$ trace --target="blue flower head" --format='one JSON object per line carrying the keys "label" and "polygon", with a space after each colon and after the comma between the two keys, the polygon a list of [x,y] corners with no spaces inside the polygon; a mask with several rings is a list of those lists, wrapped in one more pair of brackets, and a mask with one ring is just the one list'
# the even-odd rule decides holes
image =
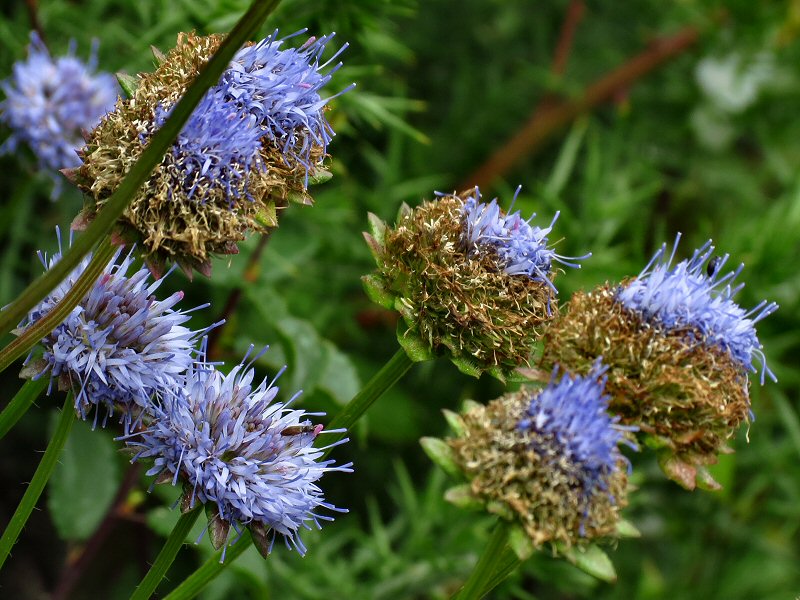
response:
{"label": "blue flower head", "polygon": [[307,31],[303,30],[279,40],[277,31],[256,44],[240,49],[223,76],[220,85],[226,87],[228,99],[236,102],[245,111],[253,116],[268,138],[280,147],[288,163],[298,162],[305,167],[307,184],[309,171],[312,167],[311,152],[313,146],[321,147],[323,157],[334,133],[323,112],[326,105],[332,98],[322,99],[320,89],[331,80],[332,74],[342,66],[340,62],[326,73],[321,72],[346,49],[347,43],[327,61],[319,64],[327,43],[334,37],[335,33],[319,38],[311,38],[299,48],[280,49],[284,41]]}
{"label": "blue flower head", "polygon": [[17,62],[13,69],[13,75],[1,84],[7,98],[0,105],[0,119],[10,127],[12,134],[0,149],[3,152],[13,152],[20,143],[29,146],[36,156],[40,167],[49,171],[80,166],[81,162],[76,153],[84,144],[82,132],[93,128],[107,112],[113,109],[119,91],[114,77],[106,73],[96,73],[96,45],[87,65],[74,56],[75,44],[71,44],[69,55],[53,59],[37,34],[32,31],[27,60]]}
{"label": "blue flower head", "polygon": [[761,363],[761,382],[763,386],[766,374],[775,381],[775,376],[768,367],[754,325],[777,310],[778,304],[764,300],[747,312],[732,299],[745,284],[734,284],[744,265],[726,273],[723,269],[730,256],[714,257],[714,249],[710,240],[694,252],[691,258],[672,264],[680,237],[679,233],[669,254],[665,244],[659,249],[639,276],[617,292],[617,298],[625,307],[641,315],[645,321],[658,325],[668,331],[687,331],[689,336],[699,336],[699,342],[722,349],[748,372],[758,372],[754,361]]}
{"label": "blue flower head", "polygon": [[610,397],[604,393],[607,369],[598,359],[587,376],[572,376],[566,372],[557,380],[558,366],[554,369],[550,383],[539,392],[532,395],[524,416],[518,423],[519,430],[529,433],[533,448],[540,456],[551,454],[553,443],[561,450],[559,457],[575,467],[580,474],[586,493],[598,487],[604,488],[606,479],[627,459],[619,452],[618,445],[622,442],[635,448],[625,437],[625,432],[635,430],[635,427],[619,425],[619,416],[611,417],[607,411]]}
{"label": "blue flower head", "polygon": [[504,395],[486,405],[474,405],[458,419],[458,436],[449,440],[452,459],[469,481],[469,497],[520,526],[537,547],[545,543],[583,544],[589,539],[616,536],[620,511],[627,505],[627,479],[631,464],[618,448],[621,443],[637,448],[627,433],[636,429],[619,424],[619,417],[610,417],[607,411],[609,398],[605,393],[606,368],[598,359],[587,376],[572,376],[567,372],[558,380],[558,367],[554,368],[549,384],[541,390],[522,389]]}
{"label": "blue flower head", "polygon": [[[527,220],[522,218],[519,211],[503,214],[495,198],[489,204],[481,202],[481,195],[477,186],[472,194],[464,202],[464,227],[463,238],[470,254],[479,255],[488,247],[496,252],[505,272],[511,275],[523,275],[546,284],[555,292],[557,292],[551,281],[551,269],[554,261],[573,268],[580,268],[580,265],[571,261],[580,260],[590,257],[591,253],[578,257],[567,257],[559,255],[548,244],[548,237],[560,213],[556,213],[549,226],[545,228],[530,225],[530,221],[535,217],[535,213]],[[522,187],[518,186],[512,201],[512,207]]]}
{"label": "blue flower head", "polygon": [[[187,311],[172,310],[184,295],[179,291],[162,301],[153,295],[164,279],[150,283],[148,270],[141,268],[129,274],[133,261],[131,253],[122,257],[119,249],[91,289],[65,320],[41,341],[44,348],[43,360],[31,364],[25,369],[36,377],[49,373],[51,381],[56,380],[61,388],[76,390],[75,405],[82,418],[86,418],[91,408],[103,406],[109,413],[121,409],[124,424],[130,425],[151,402],[152,398],[175,386],[174,381],[192,365],[193,348],[200,333],[192,331],[183,325],[189,318]],[[90,262],[91,254],[34,309],[19,328],[23,330],[47,314],[63,299]],[[39,256],[45,268],[50,268],[61,259],[61,240],[59,234],[59,251],[49,258],[40,251]]]}
{"label": "blue flower head", "polygon": [[[279,40],[276,34],[238,51],[216,85],[212,86],[189,118],[173,145],[133,198],[116,224],[116,233],[124,239],[139,242],[153,271],[161,272],[167,263],[178,263],[190,276],[193,270],[210,275],[212,255],[238,253],[237,244],[251,232],[265,233],[277,227],[279,211],[290,203],[313,204],[308,183],[324,180],[330,174],[322,167],[333,132],[323,113],[332,97],[322,98],[321,91],[341,64],[329,67],[344,47],[323,63],[321,57],[334,34],[310,40],[299,48],[284,48],[285,38]],[[201,36],[179,33],[176,47],[162,57],[155,72],[140,74],[130,97],[125,99],[89,134],[82,165],[69,173],[86,197],[84,208],[75,225],[85,227],[109,199],[154,134],[164,124],[170,112],[225,39],[222,35]]]}
{"label": "blue flower head", "polygon": [[198,362],[187,373],[182,383],[153,412],[150,426],[127,443],[139,452],[134,459],[153,458],[154,465],[147,474],[159,476],[159,481],[184,482],[188,506],[212,503],[222,520],[235,528],[250,527],[252,532],[269,532],[268,552],[278,534],[283,536],[288,547],[293,547],[303,554],[307,551],[298,534],[300,527],[307,528],[333,518],[319,513],[319,509],[346,512],[325,501],[317,482],[324,473],[332,471],[352,472],[350,464],[335,466],[332,460],[321,460],[327,448],[314,447],[314,440],[322,431],[322,425],[313,426],[307,417],[318,415],[289,407],[300,392],[285,403],[275,400],[278,390],[274,379],[254,385],[254,370],[244,362],[234,367],[226,376],[210,363]]}
{"label": "blue flower head", "polygon": [[[244,111],[235,103],[227,99],[229,92],[228,86],[216,86],[207,93],[192,114],[164,159],[163,169],[170,181],[166,192],[172,196],[181,192],[189,198],[201,201],[210,193],[217,189],[221,190],[232,205],[243,196],[249,196],[246,185],[252,169],[264,170],[264,165],[259,153],[263,132],[252,115]],[[160,105],[156,109],[153,131],[161,127],[167,119],[171,111]]]}

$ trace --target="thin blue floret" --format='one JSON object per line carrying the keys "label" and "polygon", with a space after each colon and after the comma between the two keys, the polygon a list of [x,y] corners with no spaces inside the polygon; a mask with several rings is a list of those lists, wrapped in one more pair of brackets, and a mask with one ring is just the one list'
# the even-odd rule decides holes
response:
{"label": "thin blue floret", "polygon": [[[192,364],[196,340],[205,330],[193,331],[182,325],[190,319],[188,312],[172,309],[183,297],[183,292],[177,292],[163,300],[156,299],[154,293],[165,279],[150,282],[148,269],[141,268],[129,273],[134,262],[132,251],[122,256],[119,249],[88,293],[64,320],[42,340],[44,367],[36,377],[49,374],[51,382],[62,378],[76,390],[75,405],[82,418],[86,419],[92,408],[104,407],[109,415],[119,409],[126,428],[138,418],[155,397],[174,387],[175,383]],[[72,288],[91,260],[91,253],[38,305],[34,308],[20,326],[22,331],[48,314]],[[61,259],[61,240],[59,234],[59,251],[49,258],[40,252],[40,259],[47,270]]]}
{"label": "thin blue floret", "polygon": [[[774,302],[763,301],[747,312],[732,299],[745,284],[733,285],[745,265],[740,265],[735,271],[723,272],[723,268],[730,255],[712,258],[714,250],[710,240],[694,252],[691,258],[671,266],[680,237],[679,233],[671,252],[667,254],[667,244],[662,245],[645,268],[633,282],[617,291],[617,298],[627,308],[638,313],[647,321],[669,330],[688,330],[687,334],[701,343],[721,348],[749,372],[759,372],[754,362],[761,363],[761,385],[765,383],[765,375],[776,381],[774,373],[768,368],[761,344],[758,339],[755,324],[777,310],[778,305]],[[700,332],[697,337],[692,330]]]}
{"label": "thin blue floret", "polygon": [[331,521],[332,517],[318,513],[320,509],[347,512],[325,501],[322,491],[316,482],[328,471],[352,472],[351,464],[335,466],[333,460],[321,460],[327,447],[315,447],[314,440],[322,431],[322,425],[313,426],[307,417],[319,415],[289,408],[299,392],[286,403],[275,401],[278,390],[274,379],[253,385],[255,371],[243,362],[225,375],[212,364],[198,362],[189,370],[182,383],[152,413],[152,425],[146,430],[130,438],[128,444],[140,451],[134,459],[153,458],[154,465],[147,474],[172,475],[174,484],[183,478],[190,487],[190,503],[215,503],[221,517],[238,528],[256,522],[270,528],[274,539],[275,534],[284,535],[287,546],[303,554],[307,551],[298,534],[300,528],[321,527],[320,521]]}
{"label": "thin blue floret", "polygon": [[[570,261],[580,260],[590,257],[591,253],[581,257],[567,257],[557,254],[548,244],[548,237],[559,215],[558,211],[547,228],[531,226],[530,221],[536,216],[535,212],[527,221],[522,218],[519,211],[503,214],[495,198],[489,204],[481,202],[481,193],[476,187],[474,194],[465,201],[463,206],[464,222],[463,239],[470,254],[479,255],[485,247],[492,247],[497,254],[505,272],[511,275],[523,275],[547,285],[557,294],[557,291],[551,280],[551,272],[554,261],[569,267],[580,268],[578,264]],[[512,201],[512,207],[521,189],[519,185]]]}
{"label": "thin blue floret", "polygon": [[619,468],[621,459],[626,462],[618,447],[620,441],[636,449],[634,444],[625,438],[624,433],[636,428],[620,425],[618,416],[612,417],[607,412],[609,396],[604,394],[607,368],[598,360],[586,376],[571,376],[567,372],[557,381],[558,366],[553,372],[550,383],[539,392],[532,396],[524,418],[519,421],[517,429],[536,433],[531,437],[535,450],[540,450],[542,457],[551,453],[555,443],[568,463],[577,467],[581,475],[584,490],[605,489],[605,480]]}

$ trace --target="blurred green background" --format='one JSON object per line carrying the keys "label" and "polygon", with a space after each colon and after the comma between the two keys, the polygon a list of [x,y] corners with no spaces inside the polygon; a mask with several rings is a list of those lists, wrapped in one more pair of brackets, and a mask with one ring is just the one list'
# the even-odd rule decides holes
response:
{"label": "blurred green background", "polygon": [[[557,209],[563,213],[551,237],[562,255],[594,253],[581,270],[564,273],[558,280],[561,296],[638,273],[656,247],[683,231],[682,254],[712,237],[719,250],[746,264],[739,302],[748,308],[764,298],[780,303],[780,311],[759,325],[759,334],[779,383],[751,389],[755,420],[713,472],[725,490],[691,493],[664,479],[649,452],[633,457],[635,491],[626,514],[644,534],[609,551],[620,576],[616,585],[601,583],[549,556],[535,557],[492,594],[492,598],[785,599],[800,596],[800,327],[800,118],[800,2],[694,0],[606,2],[494,0],[283,0],[262,33],[308,28],[311,35],[337,31],[336,44],[350,43],[329,93],[356,82],[357,88],[334,101],[328,116],[338,134],[330,148],[335,179],[315,190],[316,207],[289,207],[257,264],[220,341],[221,356],[233,365],[250,344],[272,346],[257,366],[265,375],[288,363],[281,385],[285,398],[301,387],[303,407],[334,412],[394,353],[396,316],[369,303],[359,281],[373,266],[360,232],[366,228],[368,210],[390,221],[403,201],[413,205],[437,191],[453,191],[478,180],[485,194],[508,203],[517,184],[525,186],[515,207],[548,223]],[[335,457],[355,462],[355,474],[332,474],[321,481],[331,502],[352,511],[305,539],[310,551],[304,559],[278,546],[267,562],[248,552],[203,594],[205,598],[446,598],[466,577],[485,543],[491,519],[451,507],[440,498],[449,482],[424,456],[417,439],[446,432],[440,408],[456,408],[465,397],[486,402],[503,391],[494,379],[468,379],[446,361],[419,364],[370,411]],[[177,517],[168,490],[145,494],[150,480],[128,466],[110,432],[76,427],[57,473],[0,577],[0,596],[24,598],[127,598]],[[149,45],[168,50],[179,31],[227,31],[248,6],[244,0],[13,0],[0,6],[0,79],[10,74],[13,62],[24,57],[33,15],[54,55],[65,53],[71,38],[85,59],[93,38],[100,40],[100,69],[132,73],[153,68]],[[31,155],[0,156],[0,306],[9,303],[40,270],[34,251],[55,249],[54,226],[68,227],[81,204],[80,195],[69,188],[53,203],[49,178],[37,173]],[[0,523],[7,522],[43,450],[59,398],[44,398],[0,444]],[[189,281],[177,272],[161,290],[185,289],[184,307],[211,302],[192,322],[196,328],[214,321],[243,279],[257,240],[250,239],[238,257],[216,261],[212,278]],[[182,554],[160,591],[168,591],[210,553],[206,541]],[[20,385],[13,369],[0,380],[3,404]],[[117,507],[104,541],[93,535],[111,505]],[[507,145],[521,130],[534,133],[515,147]],[[119,503],[114,497],[125,477],[129,483]],[[498,152],[510,166],[487,161]]]}

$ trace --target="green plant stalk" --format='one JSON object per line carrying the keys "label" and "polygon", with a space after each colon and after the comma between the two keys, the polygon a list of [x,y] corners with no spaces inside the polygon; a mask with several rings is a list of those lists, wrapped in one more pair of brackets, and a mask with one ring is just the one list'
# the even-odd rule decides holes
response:
{"label": "green plant stalk", "polygon": [[115,253],[115,248],[107,237],[101,243],[84,271],[58,304],[46,315],[28,327],[25,332],[0,351],[0,373],[17,359],[22,356],[63,321],[75,307],[86,295],[102,273]]}
{"label": "green plant stalk", "polygon": [[507,546],[503,551],[503,553],[497,563],[496,569],[491,578],[489,578],[481,592],[483,597],[487,594],[503,581],[521,564],[521,560],[511,548]]}
{"label": "green plant stalk", "polygon": [[215,552],[205,563],[165,597],[164,600],[188,600],[196,596],[233,561],[252,545],[252,540],[249,531],[244,531],[240,539],[226,550],[224,562],[222,562],[222,550]]}
{"label": "green plant stalk", "polygon": [[4,563],[36,504],[58,461],[59,456],[66,442],[75,419],[75,411],[72,393],[68,393],[54,434],[48,445],[44,455],[24,495],[0,539],[0,569]]}
{"label": "green plant stalk", "polygon": [[198,504],[188,512],[182,514],[148,572],[132,594],[129,600],[149,600],[171,565],[202,510],[202,504]]}
{"label": "green plant stalk", "polygon": [[[329,424],[327,429],[350,428],[378,398],[394,385],[414,364],[401,347],[353,399],[349,401]],[[192,598],[198,594],[217,576],[252,544],[252,537],[247,533],[227,551],[224,563],[220,564],[221,551],[214,554],[197,570],[167,596],[168,600]],[[326,445],[330,446],[346,436],[346,432],[326,435],[323,439]],[[333,448],[328,447],[322,458],[328,455]]]}
{"label": "green plant stalk", "polygon": [[[396,383],[414,364],[403,349],[399,348],[384,366],[370,380],[359,393],[351,399],[331,421],[326,428],[330,430],[339,429],[349,430],[374,402]],[[326,434],[323,439],[326,445],[332,445],[347,436],[347,430],[339,433]],[[322,457],[327,456],[331,449],[329,448]]]}
{"label": "green plant stalk", "polygon": [[[510,526],[504,519],[499,519],[492,533],[488,543],[474,569],[461,589],[453,596],[453,600],[478,600],[483,597],[505,578],[497,576],[500,570],[509,567],[503,559],[507,556]],[[505,573],[506,577],[513,568]]]}
{"label": "green plant stalk", "polygon": [[106,236],[138,190],[158,164],[207,90],[217,82],[238,49],[256,33],[263,22],[281,0],[254,0],[249,9],[237,23],[215,54],[200,72],[171,113],[165,124],[155,133],[140,157],[82,235],[78,237],[59,262],[28,286],[24,292],[0,314],[0,333],[8,332],[76,267],[93,246]]}
{"label": "green plant stalk", "polygon": [[49,380],[47,377],[41,377],[36,380],[27,380],[6,407],[0,414],[0,439],[2,439],[5,435],[25,413],[45,388]]}

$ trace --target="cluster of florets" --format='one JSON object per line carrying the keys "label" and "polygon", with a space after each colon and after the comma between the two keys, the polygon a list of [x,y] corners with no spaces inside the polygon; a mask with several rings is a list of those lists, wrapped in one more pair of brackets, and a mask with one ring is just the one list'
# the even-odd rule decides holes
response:
{"label": "cluster of florets", "polygon": [[456,421],[458,436],[448,440],[454,461],[469,481],[469,494],[491,510],[509,518],[522,527],[535,546],[547,543],[582,546],[592,539],[614,537],[619,520],[619,512],[626,504],[628,460],[620,452],[619,443],[631,444],[627,438],[630,428],[622,426],[607,413],[608,397],[604,394],[605,368],[598,362],[586,377],[564,374],[559,380],[554,369],[550,383],[541,390],[524,389],[504,395],[485,406],[475,405]]}
{"label": "cluster of florets", "polygon": [[764,373],[774,377],[766,366],[753,324],[776,310],[777,304],[763,302],[749,312],[739,307],[732,299],[741,286],[731,287],[742,268],[723,274],[726,257],[712,259],[713,248],[708,243],[695,252],[691,258],[672,266],[673,256],[662,247],[639,277],[618,287],[603,286],[591,292],[574,294],[561,318],[547,331],[541,364],[546,368],[559,363],[578,373],[586,373],[599,355],[610,368],[608,387],[611,411],[621,417],[623,423],[638,426],[641,438],[658,449],[662,467],[669,476],[688,488],[718,486],[705,466],[716,462],[719,452],[728,451],[727,443],[741,424],[750,418],[748,373],[757,371],[752,357],[761,359],[763,384]]}
{"label": "cluster of florets", "polygon": [[79,166],[80,162],[77,152],[83,145],[82,131],[92,129],[107,112],[113,109],[119,90],[115,78],[109,74],[96,72],[96,46],[87,65],[74,56],[75,44],[71,44],[68,55],[53,59],[37,33],[32,31],[27,60],[16,62],[13,75],[1,84],[6,98],[0,105],[0,120],[6,123],[13,133],[0,148],[0,152],[12,152],[21,144],[27,145],[34,153],[41,168],[52,172]]}
{"label": "cluster of florets", "polygon": [[627,308],[641,315],[644,321],[668,331],[683,331],[699,343],[717,347],[726,352],[748,372],[758,372],[754,358],[761,362],[761,382],[763,386],[766,373],[774,380],[774,374],[768,369],[754,324],[777,310],[778,304],[764,300],[749,311],[745,311],[732,298],[745,284],[733,285],[744,267],[741,263],[736,270],[725,273],[723,269],[729,258],[727,254],[720,257],[714,256],[714,248],[709,240],[689,258],[671,266],[680,236],[668,256],[666,243],[655,254],[646,268],[635,279],[619,289],[617,298]]}
{"label": "cluster of florets", "polygon": [[[350,471],[350,465],[337,466],[321,458],[329,448],[314,448],[314,440],[322,432],[322,425],[312,425],[306,412],[289,408],[296,396],[285,403],[275,401],[278,390],[274,380],[253,386],[254,370],[242,363],[225,376],[205,360],[205,345],[196,350],[198,338],[207,330],[193,331],[182,325],[189,319],[188,312],[173,309],[184,294],[177,292],[161,302],[153,295],[164,279],[149,283],[150,272],[143,267],[132,272],[132,252],[117,251],[93,286],[65,320],[42,339],[43,357],[29,360],[22,374],[33,379],[48,375],[62,389],[75,392],[75,409],[84,420],[93,412],[95,425],[102,408],[106,415],[119,411],[129,445],[137,450],[137,458],[153,458],[154,466],[148,473],[159,475],[159,480],[185,485],[185,508],[204,503],[209,515],[209,529],[215,548],[224,545],[231,525],[249,527],[260,550],[267,555],[278,535],[285,537],[287,544],[304,554],[305,550],[297,530],[330,518],[317,512],[321,509],[341,510],[326,502],[316,482],[327,471]],[[92,259],[91,254],[29,314],[16,333],[22,333],[50,313],[86,270]],[[50,268],[61,259],[61,241],[59,236],[59,251],[50,257],[39,253],[45,268]]]}
{"label": "cluster of florets", "polygon": [[474,375],[487,371],[503,379],[520,365],[526,365],[534,345],[541,337],[545,325],[557,314],[556,291],[552,281],[556,274],[551,262],[562,259],[549,248],[545,230],[532,227],[516,214],[504,215],[495,202],[481,204],[478,188],[456,195],[442,195],[435,201],[425,202],[415,209],[402,206],[395,228],[390,228],[375,217],[371,217],[373,232],[365,235],[378,265],[377,273],[364,278],[366,289],[374,300],[401,313],[408,328],[398,333],[400,342],[412,354],[421,348],[429,354],[444,353],[464,372]]}
{"label": "cluster of florets", "polygon": [[[298,49],[283,49],[277,32],[265,40],[240,49],[218,83],[209,90],[180,133],[179,137],[127,208],[118,226],[122,239],[141,242],[152,269],[161,272],[166,261],[174,261],[190,274],[193,268],[208,275],[211,255],[237,253],[237,244],[250,231],[265,232],[277,226],[277,212],[291,201],[309,204],[308,183],[328,177],[322,166],[333,132],[323,113],[331,98],[323,99],[319,93],[339,64],[322,73],[331,61],[320,64],[321,56],[334,34],[310,41]],[[69,175],[88,196],[83,212],[74,225],[80,228],[90,221],[111,195],[200,70],[222,43],[223,37],[180,34],[175,48],[161,58],[156,72],[140,75],[129,99],[119,100],[115,109],[89,135],[81,166]]]}
{"label": "cluster of florets", "polygon": [[[133,260],[131,251],[122,257],[122,250],[118,250],[87,294],[63,321],[42,340],[44,356],[28,365],[25,372],[34,377],[49,376],[58,383],[59,388],[75,391],[75,406],[82,417],[87,418],[94,408],[104,408],[107,414],[119,411],[126,426],[137,420],[150,404],[152,397],[172,388],[175,382],[192,365],[194,345],[201,332],[192,331],[183,325],[189,318],[187,311],[172,309],[184,295],[179,291],[162,301],[153,295],[164,279],[149,282],[150,274],[144,267],[131,271]],[[32,311],[20,326],[19,333],[45,316],[62,300],[85,270],[91,259],[91,254]],[[45,268],[50,268],[62,258],[61,240],[59,235],[59,250],[49,258],[40,251],[39,256]],[[94,420],[99,417],[95,409]]]}
{"label": "cluster of florets", "polygon": [[[469,253],[474,256],[480,256],[489,248],[497,254],[497,258],[503,269],[509,275],[524,275],[552,287],[553,292],[558,293],[551,280],[553,261],[575,268],[581,267],[572,261],[588,258],[591,254],[580,257],[565,257],[558,254],[548,244],[548,237],[560,214],[556,213],[548,227],[531,226],[530,221],[536,216],[535,212],[528,220],[523,219],[519,211],[503,214],[495,198],[489,204],[481,202],[481,195],[479,189],[475,187],[474,194],[466,199],[463,206],[464,222],[463,238]],[[522,186],[518,186],[511,204],[515,203]]]}
{"label": "cluster of florets", "polygon": [[212,542],[218,548],[225,544],[231,524],[239,532],[243,526],[249,528],[258,547],[265,556],[271,551],[276,535],[282,535],[289,546],[304,554],[305,548],[298,534],[300,527],[308,529],[310,522],[320,528],[320,520],[333,520],[330,516],[318,513],[320,509],[347,512],[326,502],[316,482],[328,471],[352,472],[351,464],[334,466],[334,460],[321,460],[328,448],[314,446],[314,441],[322,431],[322,425],[313,425],[304,411],[289,408],[299,393],[285,403],[275,400],[278,390],[273,379],[253,386],[254,370],[242,363],[225,375],[214,366],[200,360],[188,370],[182,382],[152,410],[150,425],[127,442],[138,453],[133,460],[151,458],[155,465],[147,472],[161,482],[181,483],[184,487],[183,509],[191,509],[198,503],[206,505]]}

